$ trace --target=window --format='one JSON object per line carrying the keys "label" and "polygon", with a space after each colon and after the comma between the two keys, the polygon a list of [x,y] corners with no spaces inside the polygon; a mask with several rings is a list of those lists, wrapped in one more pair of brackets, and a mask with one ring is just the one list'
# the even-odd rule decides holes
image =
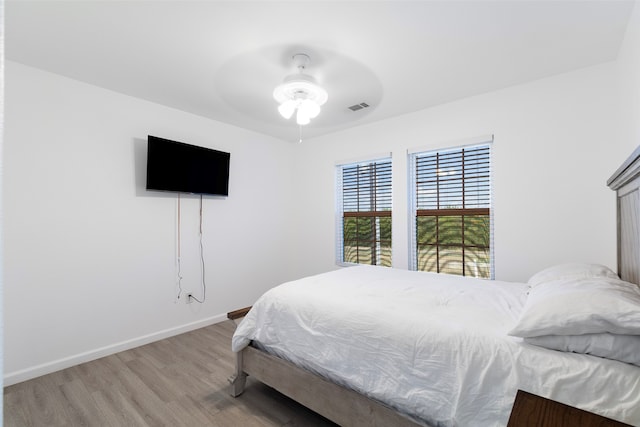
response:
{"label": "window", "polygon": [[486,144],[453,149],[415,153],[410,155],[411,180],[413,188],[411,197],[413,220],[411,237],[412,241],[412,269],[417,270],[485,278],[493,278],[491,183],[490,144]]}
{"label": "window", "polygon": [[391,233],[392,207],[392,166],[390,157],[386,159],[341,165],[337,168],[338,175],[337,214],[338,245],[337,252],[338,263],[353,263],[388,266],[392,265]]}

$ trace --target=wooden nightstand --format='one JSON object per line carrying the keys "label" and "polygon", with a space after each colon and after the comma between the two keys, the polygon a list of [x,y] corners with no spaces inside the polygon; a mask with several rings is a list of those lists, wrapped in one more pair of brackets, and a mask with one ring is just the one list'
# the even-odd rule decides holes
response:
{"label": "wooden nightstand", "polygon": [[558,402],[523,391],[518,390],[507,427],[632,427],[627,424],[617,421]]}

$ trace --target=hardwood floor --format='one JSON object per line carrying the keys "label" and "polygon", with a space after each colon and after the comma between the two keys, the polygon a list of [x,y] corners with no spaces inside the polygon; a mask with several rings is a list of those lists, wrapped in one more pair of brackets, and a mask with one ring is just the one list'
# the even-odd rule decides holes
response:
{"label": "hardwood floor", "polygon": [[228,379],[234,371],[235,360],[230,345],[235,323],[230,320],[103,358],[4,388],[4,427],[51,426],[211,426],[215,427],[330,426],[334,424],[266,386],[249,378],[245,392],[238,398],[230,397]]}

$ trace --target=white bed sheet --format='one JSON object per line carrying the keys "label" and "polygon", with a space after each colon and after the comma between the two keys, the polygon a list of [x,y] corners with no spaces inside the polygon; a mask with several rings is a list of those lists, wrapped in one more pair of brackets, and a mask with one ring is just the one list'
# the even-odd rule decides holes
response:
{"label": "white bed sheet", "polygon": [[278,286],[262,296],[237,328],[232,341],[233,351],[239,351],[253,340],[268,351],[418,418],[433,426],[506,426],[517,390],[521,389],[634,425],[640,425],[640,367],[587,355],[559,352],[530,345],[506,334],[515,324],[526,299],[527,285],[368,266],[356,266],[305,278]]}

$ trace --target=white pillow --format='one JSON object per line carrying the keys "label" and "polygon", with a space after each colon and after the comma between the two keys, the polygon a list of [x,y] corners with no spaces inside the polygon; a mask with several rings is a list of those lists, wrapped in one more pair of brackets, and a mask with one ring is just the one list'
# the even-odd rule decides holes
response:
{"label": "white pillow", "polygon": [[590,278],[586,279],[570,280],[565,279],[543,283],[531,288],[518,322],[508,335],[523,337],[523,338],[550,335],[578,335],[607,332],[624,335],[640,335],[640,287],[619,279],[605,278]]}
{"label": "white pillow", "polygon": [[531,277],[527,283],[533,287],[546,282],[564,279],[596,278],[600,277],[618,279],[618,276],[610,269],[604,265],[589,263],[568,263],[550,267],[540,271]]}
{"label": "white pillow", "polygon": [[600,334],[593,334],[562,336],[555,335],[525,338],[524,341],[530,344],[555,350],[585,354],[588,354],[599,357],[616,360],[640,366],[640,335],[617,335],[606,333]]}

